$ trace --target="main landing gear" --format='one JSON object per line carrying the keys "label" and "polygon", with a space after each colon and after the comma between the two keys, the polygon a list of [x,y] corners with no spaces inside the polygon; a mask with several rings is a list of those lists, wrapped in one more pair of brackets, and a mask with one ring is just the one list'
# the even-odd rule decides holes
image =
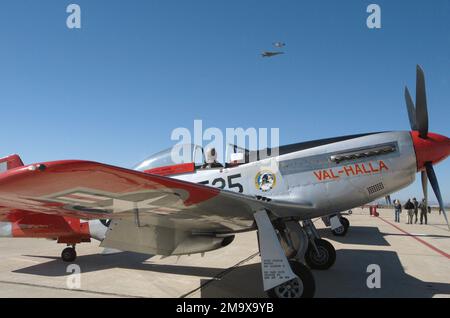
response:
{"label": "main landing gear", "polygon": [[343,226],[337,229],[333,230],[332,229],[332,233],[336,236],[345,236],[350,226],[350,223],[348,219],[344,217],[341,216],[340,219],[339,219],[342,225]]}
{"label": "main landing gear", "polygon": [[315,290],[315,281],[311,269],[315,269],[324,270],[329,268],[334,264],[336,257],[336,253],[334,247],[328,242],[320,238],[313,224],[310,220],[303,221],[302,224],[294,220],[276,220],[272,223],[266,211],[262,210],[254,214],[258,229],[259,246],[260,250],[264,289],[267,293],[269,297],[282,298],[309,298],[314,296]]}
{"label": "main landing gear", "polygon": [[61,259],[65,262],[73,262],[76,260],[77,256],[77,254],[75,248],[75,243],[74,245],[67,247],[62,251],[61,255]]}
{"label": "main landing gear", "polygon": [[306,231],[308,235],[309,240],[309,244],[305,254],[305,260],[307,265],[312,269],[322,270],[326,270],[330,268],[335,263],[336,257],[336,252],[334,246],[330,243],[320,237],[316,228],[311,220],[304,220],[303,223],[303,227]]}
{"label": "main landing gear", "polygon": [[302,263],[295,261],[290,261],[289,263],[293,272],[298,277],[275,287],[267,291],[267,295],[271,298],[313,298],[315,291],[315,282],[314,278],[310,269]]}
{"label": "main landing gear", "polygon": [[[326,226],[331,227],[331,230],[334,236],[345,236],[350,226],[350,223],[348,219],[344,217],[339,213],[337,214],[331,215],[324,217],[322,217],[322,220]],[[351,214],[350,212],[349,210],[349,214]]]}

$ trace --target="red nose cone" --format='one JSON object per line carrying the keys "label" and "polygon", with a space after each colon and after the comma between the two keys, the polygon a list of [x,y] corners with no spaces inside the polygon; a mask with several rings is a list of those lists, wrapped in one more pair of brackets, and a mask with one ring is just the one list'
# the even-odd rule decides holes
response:
{"label": "red nose cone", "polygon": [[426,162],[431,162],[433,165],[447,158],[450,154],[450,139],[444,136],[438,134],[432,133],[428,133],[428,137],[426,139],[419,137],[419,133],[416,131],[412,131],[411,134],[413,141],[415,151],[416,155],[417,167],[418,171],[422,170]]}

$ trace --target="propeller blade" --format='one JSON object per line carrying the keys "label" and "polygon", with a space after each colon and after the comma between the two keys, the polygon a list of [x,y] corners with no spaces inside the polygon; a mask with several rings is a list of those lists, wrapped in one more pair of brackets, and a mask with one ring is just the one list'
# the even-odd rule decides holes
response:
{"label": "propeller blade", "polygon": [[422,171],[421,174],[422,187],[425,200],[425,204],[427,208],[428,206],[428,187],[427,173],[426,171]]}
{"label": "propeller blade", "polygon": [[450,226],[448,220],[445,210],[439,186],[432,164],[428,161],[425,165],[427,175],[434,192],[439,203],[440,208],[443,213],[445,219],[448,227],[450,231]]}
{"label": "propeller blade", "polygon": [[425,84],[425,78],[424,73],[421,67],[417,64],[416,85],[416,122],[420,137],[426,138],[428,133],[428,117],[427,102]]}
{"label": "propeller blade", "polygon": [[405,97],[410,125],[411,129],[416,131],[418,130],[416,120],[416,111],[413,100],[412,100],[411,96],[407,87],[405,85]]}

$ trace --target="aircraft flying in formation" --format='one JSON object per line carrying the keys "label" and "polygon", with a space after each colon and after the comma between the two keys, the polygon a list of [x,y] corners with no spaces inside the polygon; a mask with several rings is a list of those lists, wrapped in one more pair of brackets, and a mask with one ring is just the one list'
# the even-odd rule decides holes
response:
{"label": "aircraft flying in formation", "polygon": [[262,53],[261,56],[264,57],[272,57],[278,55],[283,54],[285,53],[280,51],[278,52],[274,52],[266,51]]}
{"label": "aircraft flying in formation", "polygon": [[284,47],[286,44],[283,42],[274,42],[273,45],[278,48]]}
{"label": "aircraft flying in formation", "polygon": [[305,142],[283,146],[265,151],[252,151],[231,145],[229,162],[218,163],[215,149],[203,150],[199,145],[186,146],[199,161],[173,162],[171,149],[159,153],[142,162],[133,169],[128,169],[90,161],[72,160],[46,162],[24,165],[16,154],[0,160],[0,224],[0,237],[47,237],[69,246],[61,253],[64,261],[74,261],[76,257],[75,245],[96,238],[106,248],[160,255],[180,255],[208,252],[231,244],[236,233],[258,230],[264,289],[270,296],[284,298],[312,297],[316,289],[312,269],[326,270],[332,266],[336,257],[335,249],[329,242],[320,238],[311,220],[366,204],[410,185],[415,179],[416,173],[420,171],[425,197],[429,180],[446,219],[443,201],[433,166],[450,155],[450,138],[428,131],[428,116],[424,75],[419,65],[417,71],[415,105],[407,88],[404,92],[412,131],[395,131],[368,133]]}

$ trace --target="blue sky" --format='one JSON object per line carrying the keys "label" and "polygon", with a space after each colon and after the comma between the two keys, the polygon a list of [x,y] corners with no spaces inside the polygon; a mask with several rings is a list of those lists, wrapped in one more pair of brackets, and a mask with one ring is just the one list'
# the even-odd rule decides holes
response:
{"label": "blue sky", "polygon": [[[0,13],[0,74],[2,125],[1,154],[19,153],[26,162],[66,159],[88,159],[123,166],[131,166],[147,156],[171,145],[170,134],[175,127],[192,128],[194,119],[202,119],[205,127],[279,127],[281,144],[333,136],[383,130],[410,130],[403,95],[405,83],[415,92],[415,64],[420,63],[426,72],[431,131],[450,136],[450,1],[373,1],[382,7],[382,27],[379,31],[366,28],[366,8],[370,1],[284,1],[231,0],[85,1],[2,1]],[[82,29],[70,31],[66,26],[66,6],[71,3],[80,4],[82,12]],[[436,167],[444,197],[450,202],[450,159]],[[261,51],[271,49],[271,43],[278,40],[286,42],[285,55],[265,60],[259,56]],[[421,194],[417,183],[401,193],[400,197]]]}

